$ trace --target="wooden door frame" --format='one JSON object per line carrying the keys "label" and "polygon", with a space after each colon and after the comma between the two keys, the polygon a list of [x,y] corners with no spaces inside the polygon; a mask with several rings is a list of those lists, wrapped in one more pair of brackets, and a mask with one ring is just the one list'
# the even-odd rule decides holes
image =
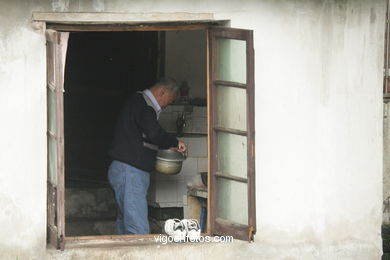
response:
{"label": "wooden door frame", "polygon": [[[55,156],[56,160],[56,182],[54,185],[49,179],[50,172],[49,167],[50,163],[47,157],[47,174],[48,178],[47,183],[47,238],[48,242],[63,251],[65,243],[64,239],[65,235],[65,205],[64,160],[64,119],[63,102],[65,59],[68,37],[69,33],[59,33],[53,30],[47,30],[45,34],[46,38],[46,49],[47,89],[47,93],[54,92],[56,98],[55,101],[56,112],[55,110],[56,127],[55,131],[51,132],[49,120],[52,119],[47,114],[47,138],[47,146],[48,158],[50,154],[49,141],[50,137],[55,140],[56,150]],[[49,103],[47,99],[47,108]]]}
{"label": "wooden door frame", "polygon": [[[212,52],[208,56],[208,81],[208,106],[209,112],[208,125],[209,141],[208,145],[209,163],[208,168],[209,175],[208,192],[213,199],[208,201],[208,208],[211,209],[208,220],[208,233],[227,234],[234,234],[234,236],[244,240],[253,241],[256,232],[255,171],[255,137],[254,76],[254,57],[253,32],[250,30],[214,27],[207,31],[219,38],[242,40],[246,41],[246,53],[247,57],[246,64],[246,84],[214,79],[217,70],[216,65],[217,46],[215,40],[211,40],[208,34],[208,52]],[[218,189],[217,178],[221,177],[243,183],[247,183],[248,215],[248,225],[243,225],[227,221],[218,217]],[[216,139],[217,132],[227,133],[236,135],[247,136],[247,178],[244,178],[226,174],[218,173],[218,143]],[[218,101],[217,85],[242,89],[246,90],[246,102],[247,120],[246,131],[226,128],[215,125],[218,120],[218,111],[217,107]],[[215,187],[211,191],[210,187]],[[209,156],[215,156],[213,159]]]}
{"label": "wooden door frame", "polygon": [[[128,24],[124,23],[120,24],[105,23],[97,24],[68,23],[48,22],[45,23],[45,28],[61,32],[112,32],[135,31],[181,31],[202,30],[207,32],[206,37],[206,51],[207,59],[205,68],[205,72],[207,80],[207,100],[208,122],[210,126],[211,106],[209,92],[210,94],[210,84],[209,80],[210,76],[209,59],[209,52],[208,31],[211,27],[222,26],[228,27],[229,20],[214,20],[212,21],[194,21],[164,22],[160,22],[136,24]],[[91,236],[84,236],[64,237],[64,241],[72,242],[91,240],[101,240],[108,239],[117,240],[121,242],[125,240],[144,239],[148,239],[159,234],[150,234],[146,235],[113,235]],[[212,144],[210,142],[210,127],[208,127],[208,161],[211,162],[210,148]],[[207,220],[208,226],[206,234],[211,235],[211,217],[208,213]],[[252,182],[254,180],[254,159],[250,170],[253,174]],[[210,174],[208,177],[208,194],[211,194],[210,185]],[[254,99],[250,98],[247,105],[249,106],[254,105]],[[253,193],[249,199],[254,201],[255,196],[254,191],[248,191]],[[210,212],[210,199],[208,199],[208,212]],[[254,137],[254,132],[248,132],[249,136]],[[252,152],[254,156],[254,142],[252,142]],[[253,66],[249,66],[248,70],[253,69]],[[254,93],[248,93],[254,98]],[[249,116],[254,119],[254,113]],[[209,172],[210,172],[210,162],[208,167]],[[254,84],[254,82],[248,82],[248,84]],[[248,73],[252,73],[255,71],[248,71]],[[250,48],[253,49],[253,44]]]}

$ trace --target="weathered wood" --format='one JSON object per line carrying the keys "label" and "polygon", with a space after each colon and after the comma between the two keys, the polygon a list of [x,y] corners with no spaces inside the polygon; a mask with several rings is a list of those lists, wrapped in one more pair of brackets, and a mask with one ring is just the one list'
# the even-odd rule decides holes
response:
{"label": "weathered wood", "polygon": [[49,130],[47,130],[47,135],[51,136],[54,140],[57,140],[57,135]]}
{"label": "weathered wood", "polygon": [[[45,32],[46,40],[47,42],[52,44],[56,44],[58,43],[57,41],[57,37],[58,35],[56,31],[52,29],[47,28],[47,30]],[[54,50],[52,50],[52,53],[49,53],[54,56],[50,56],[51,59],[54,58],[55,52],[54,54]]]}
{"label": "weathered wood", "polygon": [[206,53],[207,51],[206,60],[207,58],[206,65],[206,71],[207,93],[207,129],[208,133],[207,140],[207,145],[208,152],[207,156],[208,164],[208,178],[207,193],[208,191],[207,208],[208,213],[207,216],[207,233],[211,233],[211,229],[212,221],[210,214],[212,206],[210,196],[212,194],[211,187],[211,180],[210,176],[212,171],[211,162],[212,158],[211,151],[212,153],[211,144],[211,136],[213,131],[212,128],[212,122],[211,117],[212,117],[211,94],[211,88],[212,90],[211,83],[212,83],[211,78],[212,71],[211,71],[210,48],[210,42],[209,33],[207,30],[206,41]]}
{"label": "weathered wood", "polygon": [[56,91],[56,90],[54,82],[52,82],[48,81],[47,84],[47,88],[54,92]]}
{"label": "weathered wood", "polygon": [[[209,51],[208,55],[209,59],[209,84],[210,105],[211,109],[210,116],[210,155],[209,161],[210,167],[209,173],[210,183],[210,201],[209,206],[210,214],[210,230],[212,234],[219,234],[232,235],[236,238],[247,240],[252,240],[256,225],[255,204],[254,153],[254,62],[253,39],[253,32],[249,30],[245,30],[228,28],[210,28],[208,31]],[[247,80],[246,84],[221,80],[216,80],[217,64],[218,57],[216,57],[218,51],[217,38],[233,39],[246,41]],[[247,199],[248,207],[248,225],[239,225],[229,222],[229,220],[222,220],[219,216],[218,201],[223,198],[218,198],[218,178],[224,178],[245,183],[247,183],[248,189]],[[247,138],[247,178],[243,178],[221,173],[218,167],[218,132],[224,132],[248,137]],[[243,131],[235,129],[225,128],[218,125],[218,97],[218,86],[225,86],[242,88],[246,90],[247,131]]]}
{"label": "weathered wood", "polygon": [[219,126],[215,126],[214,129],[215,131],[219,132],[223,132],[237,135],[246,136],[247,136],[247,131],[237,130],[238,129],[227,128]]}
{"label": "weathered wood", "polygon": [[215,80],[214,83],[214,85],[219,86],[235,87],[237,88],[246,89],[247,87],[247,85],[245,84],[235,82],[220,80]]}
{"label": "weathered wood", "polygon": [[232,236],[237,239],[248,241],[249,241],[250,227],[246,225],[239,224],[231,222],[231,221],[220,218],[216,218],[218,219],[215,219],[215,234],[219,235],[228,236]]}
{"label": "weathered wood", "polygon": [[243,183],[248,183],[248,179],[240,177],[239,177],[232,175],[220,172],[216,172],[215,175],[215,176],[226,179],[235,181]]}
{"label": "weathered wood", "polygon": [[248,162],[247,166],[248,172],[248,198],[249,202],[248,209],[248,216],[249,218],[248,223],[251,228],[249,236],[251,238],[248,240],[253,240],[256,232],[256,201],[255,160],[255,96],[254,61],[253,31],[248,31],[247,40],[247,60],[246,58],[247,66],[247,109],[248,113],[247,128],[247,141],[248,145],[247,148],[247,154]]}
{"label": "weathered wood", "polygon": [[[56,183],[50,183],[50,179],[48,175],[49,182],[48,187],[48,239],[50,244],[62,250],[64,249],[65,225],[65,201],[64,160],[64,126],[63,103],[63,93],[64,77],[65,61],[67,41],[69,33],[60,33],[53,30],[46,30],[47,50],[47,76],[48,82],[47,86],[50,91],[54,88],[56,97],[55,101],[56,103],[56,133],[52,133],[48,128],[48,138],[55,137],[57,161],[56,170]],[[48,157],[48,164],[50,163]]]}
{"label": "weathered wood", "polygon": [[109,239],[116,240],[120,240],[133,239],[131,240],[138,239],[144,239],[153,238],[156,236],[162,235],[163,236],[167,236],[164,234],[147,234],[143,235],[109,235],[89,236],[79,236],[65,237],[66,242],[67,241],[82,240],[100,240]]}
{"label": "weathered wood", "polygon": [[100,13],[83,13],[71,12],[73,13],[65,12],[33,12],[32,17],[32,21],[42,21],[60,23],[108,23],[128,23],[153,22],[157,22],[188,21],[210,21],[214,20],[214,15],[211,13],[201,13],[179,12],[164,13],[160,12],[146,13],[118,13],[112,12]]}
{"label": "weathered wood", "polygon": [[76,24],[78,25],[55,24],[47,24],[47,28],[53,29],[59,31],[78,32],[99,31],[103,32],[122,31],[168,31],[191,30],[205,30],[211,25],[207,23],[206,24],[186,25],[144,25],[146,24],[138,25],[127,25],[123,24],[109,25],[84,25]]}
{"label": "weathered wood", "polygon": [[[130,247],[128,246],[151,245],[156,245],[156,237],[167,237],[167,234],[149,234],[145,235],[112,235],[90,236],[66,237],[67,247],[72,248],[76,247],[80,247],[84,248],[90,246],[94,248],[104,247],[108,247],[110,248],[123,246]],[[201,236],[212,236],[208,233],[201,233]],[[157,243],[159,242],[157,239]]]}
{"label": "weathered wood", "polygon": [[217,179],[215,175],[217,171],[217,164],[218,160],[217,147],[218,147],[217,138],[214,128],[216,126],[216,122],[218,122],[217,116],[217,98],[216,89],[213,84],[216,76],[216,55],[217,51],[215,41],[215,39],[208,29],[208,32],[208,90],[208,94],[209,98],[208,102],[209,110],[209,154],[208,152],[209,160],[209,172],[208,177],[209,181],[208,185],[209,191],[208,221],[208,231],[212,234],[215,230],[215,220],[218,216],[218,198]]}
{"label": "weathered wood", "polygon": [[63,102],[64,80],[65,62],[67,43],[69,33],[58,33],[58,47],[56,48],[57,72],[56,92],[57,96],[57,165],[57,209],[58,213],[57,218],[57,226],[59,234],[59,239],[60,249],[64,250],[65,242],[63,238],[65,237],[65,162],[64,139],[64,107]]}
{"label": "weathered wood", "polygon": [[47,182],[47,242],[51,244],[56,247],[57,247],[57,229],[55,224],[56,212],[56,199],[57,201],[56,194],[56,190],[54,186],[49,182]]}
{"label": "weathered wood", "polygon": [[209,29],[212,31],[213,37],[218,38],[234,39],[239,40],[247,41],[248,37],[248,31],[250,31],[251,30],[246,30],[234,28],[218,27],[215,26]]}
{"label": "weathered wood", "polygon": [[[47,177],[48,181],[47,186],[47,242],[57,248],[59,247],[58,232],[56,220],[57,216],[57,196],[56,183],[52,183],[49,174],[49,155],[47,161]],[[46,47],[47,55],[47,73],[48,91],[54,87],[55,90],[55,43],[55,32],[48,30],[50,31],[46,31],[47,49]],[[50,134],[47,137],[47,142],[49,143]],[[46,133],[50,133],[48,128]],[[50,109],[48,105],[46,109]],[[56,135],[58,134],[54,133]]]}

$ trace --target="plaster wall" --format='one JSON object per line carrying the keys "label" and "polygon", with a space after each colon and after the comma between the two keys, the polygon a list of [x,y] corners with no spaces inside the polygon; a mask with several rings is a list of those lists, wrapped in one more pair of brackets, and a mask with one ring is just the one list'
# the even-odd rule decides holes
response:
{"label": "plaster wall", "polygon": [[[189,258],[210,258],[217,253],[223,258],[278,259],[379,259],[381,254],[380,226],[382,221],[382,78],[385,13],[385,1],[343,0],[312,1],[308,0],[286,1],[281,0],[245,1],[200,0],[188,1],[166,0],[162,1],[46,0],[2,0],[0,4],[0,111],[0,147],[4,148],[0,155],[0,259],[41,259],[45,257],[57,259],[134,258],[171,256],[173,251]],[[256,181],[257,232],[254,243],[178,245],[89,249],[69,248],[64,252],[46,249],[46,142],[45,39],[43,34],[33,30],[30,19],[33,11],[62,12],[212,12],[216,19],[230,19],[232,27],[254,30],[256,98]]]}

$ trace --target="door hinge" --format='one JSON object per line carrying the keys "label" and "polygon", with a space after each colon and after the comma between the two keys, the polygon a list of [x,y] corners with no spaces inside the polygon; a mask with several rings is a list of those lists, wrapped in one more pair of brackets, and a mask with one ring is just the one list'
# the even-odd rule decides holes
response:
{"label": "door hinge", "polygon": [[58,239],[57,249],[58,249],[62,251],[64,251],[65,247],[64,235],[62,234],[61,234]]}

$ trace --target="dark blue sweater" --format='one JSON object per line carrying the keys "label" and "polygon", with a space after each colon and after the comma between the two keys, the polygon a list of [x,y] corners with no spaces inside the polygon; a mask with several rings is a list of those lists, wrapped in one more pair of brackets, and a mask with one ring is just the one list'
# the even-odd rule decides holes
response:
{"label": "dark blue sweater", "polygon": [[142,93],[134,93],[128,100],[125,106],[120,113],[114,132],[114,137],[109,151],[109,155],[113,160],[117,160],[128,164],[142,170],[150,172],[154,171],[157,151],[144,146],[144,142],[156,145],[161,149],[165,149],[178,146],[178,139],[173,135],[168,133],[159,125],[156,113],[154,109],[146,103]]}

